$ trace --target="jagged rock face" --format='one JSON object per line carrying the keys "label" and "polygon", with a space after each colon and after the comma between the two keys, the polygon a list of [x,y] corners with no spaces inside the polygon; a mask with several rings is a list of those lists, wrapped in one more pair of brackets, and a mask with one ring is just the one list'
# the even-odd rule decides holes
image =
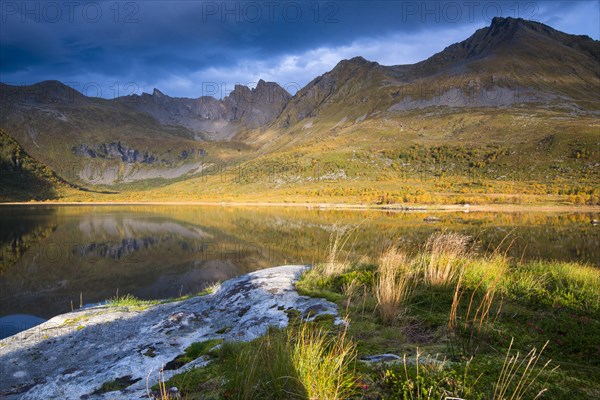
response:
{"label": "jagged rock face", "polygon": [[155,89],[151,95],[145,93],[140,96],[128,96],[125,101],[131,107],[139,111],[149,114],[165,125],[182,125],[196,132],[202,139],[213,140],[226,140],[231,138],[237,133],[244,129],[254,129],[268,126],[278,116],[285,105],[292,96],[277,84],[260,80],[256,88],[252,89],[241,85],[236,85],[230,95],[221,100],[206,96],[195,99],[170,97]]}
{"label": "jagged rock face", "polygon": [[72,147],[73,154],[84,157],[110,159],[119,159],[126,163],[139,163],[152,164],[157,161],[157,157],[147,152],[141,152],[138,150],[122,146],[120,142],[113,142],[109,144],[105,143],[92,148],[85,144]]}
{"label": "jagged rock face", "polygon": [[281,112],[291,97],[291,95],[277,84],[272,82],[267,82],[260,80],[254,90],[244,86],[236,85],[234,91],[223,100],[231,120],[238,121],[243,125],[252,128],[257,128],[269,125]]}
{"label": "jagged rock face", "polygon": [[[327,300],[301,296],[294,290],[294,283],[306,266],[284,266],[259,271],[224,282],[216,292],[207,296],[155,306],[143,311],[121,307],[98,306],[58,316],[36,327],[0,341],[0,362],[3,378],[0,382],[0,396],[13,396],[22,399],[131,399],[147,397],[146,386],[153,386],[158,380],[158,373],[165,365],[164,379],[208,363],[204,356],[182,366],[173,361],[192,343],[215,339],[242,341],[252,340],[265,333],[269,326],[285,327],[290,319],[285,311],[296,310],[302,318],[312,319],[323,314],[337,315],[337,306]],[[104,393],[97,390],[105,383],[117,379],[126,382],[129,386],[123,390]],[[336,323],[344,322],[336,317]]]}
{"label": "jagged rock face", "polygon": [[132,164],[136,163],[149,164],[163,163],[164,164],[172,164],[175,162],[207,156],[205,149],[195,149],[193,148],[181,150],[180,154],[174,157],[165,158],[151,152],[138,150],[123,144],[120,142],[103,143],[98,145],[92,146],[86,144],[82,144],[72,147],[73,154],[80,157],[97,158],[109,160],[120,160],[125,163]]}
{"label": "jagged rock face", "polygon": [[204,96],[196,99],[171,97],[164,94],[155,88],[152,94],[143,93],[139,96],[135,95],[126,97],[121,100],[130,107],[140,112],[148,114],[164,125],[183,126],[195,132],[197,139],[210,140],[219,140],[230,139],[238,131],[237,127],[231,126],[228,111],[222,102],[212,97]]}

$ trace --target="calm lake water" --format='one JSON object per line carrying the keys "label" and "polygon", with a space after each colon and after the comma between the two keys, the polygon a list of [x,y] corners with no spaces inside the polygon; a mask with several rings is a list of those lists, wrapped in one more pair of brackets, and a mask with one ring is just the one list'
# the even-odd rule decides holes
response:
{"label": "calm lake water", "polygon": [[[285,208],[258,207],[254,208],[155,206],[1,206],[0,211],[0,337],[6,337],[80,305],[99,303],[117,295],[131,294],[142,299],[166,298],[198,292],[210,284],[252,271],[282,264],[312,264],[325,259],[332,233],[342,225],[353,231],[345,247],[356,257],[373,258],[393,242],[411,247],[420,246],[432,232],[445,230],[461,232],[474,237],[476,250],[484,254],[499,247],[511,257],[523,259],[577,260],[600,266],[600,227],[590,224],[591,219],[600,219],[599,214],[584,214],[444,212],[440,213],[320,210],[295,207]],[[436,222],[424,221],[431,216],[439,218]]]}

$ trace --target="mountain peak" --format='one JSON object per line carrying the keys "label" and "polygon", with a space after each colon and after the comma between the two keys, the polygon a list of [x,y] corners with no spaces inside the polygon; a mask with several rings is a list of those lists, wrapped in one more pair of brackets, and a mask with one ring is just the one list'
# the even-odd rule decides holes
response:
{"label": "mountain peak", "polygon": [[551,35],[552,33],[557,31],[550,27],[539,22],[520,18],[505,17],[494,17],[492,20],[490,25],[487,29],[494,35],[500,32],[513,32],[525,27],[528,30],[534,31]]}
{"label": "mountain peak", "polygon": [[452,45],[426,60],[416,64],[420,69],[420,74],[433,74],[443,70],[452,65],[458,66],[469,60],[480,59],[492,54],[513,60],[531,57],[554,57],[548,55],[563,51],[566,46],[598,60],[600,56],[598,50],[599,43],[586,36],[570,35],[556,30],[551,27],[536,21],[532,21],[519,18],[505,17],[494,17],[489,26],[478,30],[466,40]]}
{"label": "mountain peak", "polygon": [[85,96],[81,94],[78,90],[57,80],[45,80],[29,86],[25,86],[17,87],[21,93],[32,99],[36,98],[36,101],[47,103],[49,102],[54,103],[70,103],[76,101],[81,101],[85,99]]}
{"label": "mountain peak", "polygon": [[536,31],[557,32],[555,29],[538,21],[532,20],[527,20],[522,18],[504,17],[494,17],[491,22],[489,29],[494,29],[503,28],[508,29],[518,27],[524,27],[532,29]]}
{"label": "mountain peak", "polygon": [[360,56],[355,56],[354,58],[341,60],[338,64],[339,65],[344,64],[359,65],[378,64],[375,62],[373,62],[365,59],[364,57]]}
{"label": "mountain peak", "polygon": [[159,89],[155,88],[154,87],[152,95],[155,96],[160,97],[165,96],[164,93],[162,93]]}
{"label": "mountain peak", "polygon": [[526,20],[522,19],[523,18],[503,17],[494,17],[492,20],[490,25],[491,27],[496,26],[500,26],[508,24],[521,23],[526,22]]}
{"label": "mountain peak", "polygon": [[354,57],[347,61],[354,63],[363,64],[368,63],[370,62],[363,57],[361,56],[357,56],[355,57]]}
{"label": "mountain peak", "polygon": [[364,67],[368,68],[379,65],[377,62],[369,61],[361,56],[357,56],[350,59],[343,59],[336,65],[332,71],[340,71],[348,69],[353,70],[359,69]]}

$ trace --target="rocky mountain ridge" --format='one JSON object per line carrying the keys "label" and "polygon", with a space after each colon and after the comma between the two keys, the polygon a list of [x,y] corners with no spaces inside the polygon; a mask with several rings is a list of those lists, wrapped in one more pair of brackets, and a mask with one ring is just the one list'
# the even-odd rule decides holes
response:
{"label": "rocky mountain ridge", "polygon": [[[411,65],[384,66],[360,57],[340,61],[332,70],[317,77],[292,96],[276,83],[260,80],[254,88],[238,85],[223,100],[204,95],[195,99],[171,97],[154,88],[152,93],[120,97],[112,100],[89,97],[55,80],[22,87],[0,84],[0,126],[36,159],[60,173],[66,163],[76,164],[76,179],[92,184],[107,184],[151,178],[178,177],[200,171],[196,164],[256,157],[254,151],[273,152],[292,144],[299,145],[297,133],[319,126],[331,129],[396,118],[406,112],[458,112],[481,108],[505,109],[523,107],[541,110],[555,109],[573,115],[594,115],[600,112],[600,42],[585,36],[569,35],[537,22],[511,18],[494,18],[489,26],[478,30],[464,41],[454,44],[425,60]],[[135,176],[126,177],[131,165],[135,165]],[[160,167],[179,172],[165,174]],[[84,176],[105,177],[90,180]],[[152,167],[152,171],[137,170]]]}
{"label": "rocky mountain ridge", "polygon": [[274,82],[265,82],[261,78],[254,89],[241,85],[236,85],[233,91],[227,96],[221,100],[208,96],[202,96],[196,99],[171,97],[155,88],[152,94],[133,95],[117,99],[124,102],[134,109],[152,116],[164,125],[178,125],[186,127],[196,134],[195,139],[216,140],[229,140],[242,129],[255,129],[267,126],[277,117],[291,96],[290,94]]}
{"label": "rocky mountain ridge", "polygon": [[337,117],[343,107],[348,119],[385,111],[407,111],[429,107],[503,107],[522,104],[541,104],[578,109],[599,110],[600,70],[600,42],[584,36],[566,34],[541,23],[521,19],[495,17],[490,26],[478,30],[466,40],[449,46],[442,51],[421,62],[408,65],[385,66],[357,57],[339,63],[330,71],[316,78],[299,91],[288,103],[275,123],[279,127],[289,127],[304,119],[315,117]]}

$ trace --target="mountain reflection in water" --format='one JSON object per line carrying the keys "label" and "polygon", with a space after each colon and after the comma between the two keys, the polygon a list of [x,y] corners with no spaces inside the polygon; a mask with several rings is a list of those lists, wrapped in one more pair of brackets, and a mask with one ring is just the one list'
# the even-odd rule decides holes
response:
{"label": "mountain reflection in water", "polygon": [[595,214],[559,214],[537,213],[510,214],[478,213],[407,213],[368,211],[315,210],[297,207],[283,208],[256,208],[139,206],[4,206],[0,208],[0,244],[1,248],[0,271],[0,317],[20,315],[45,319],[78,307],[81,300],[85,304],[102,302],[116,295],[130,294],[143,299],[167,298],[200,292],[209,285],[255,270],[288,263],[311,264],[325,259],[332,232],[344,226],[353,231],[346,250],[351,250],[351,257],[373,259],[391,242],[414,248],[421,245],[432,232],[445,230],[456,231],[473,236],[481,253],[491,252],[498,247],[509,256],[523,260],[539,258],[584,262],[600,265],[600,227],[592,226],[589,221],[600,217]]}

